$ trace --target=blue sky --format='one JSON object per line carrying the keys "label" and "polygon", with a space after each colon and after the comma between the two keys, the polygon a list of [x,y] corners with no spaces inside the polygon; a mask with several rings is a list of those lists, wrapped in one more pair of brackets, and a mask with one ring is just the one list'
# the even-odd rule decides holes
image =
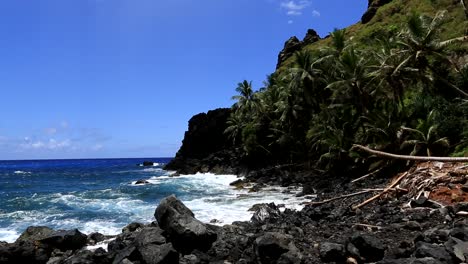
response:
{"label": "blue sky", "polygon": [[302,40],[308,28],[313,28],[323,37],[336,28],[342,28],[357,22],[365,10],[368,1],[330,0],[191,0],[7,0],[0,3],[0,85],[1,93],[0,116],[0,159],[94,158],[117,157],[173,157],[180,146],[190,116],[219,107],[229,107],[237,83],[245,79],[253,81],[254,88],[259,88],[266,75],[274,71],[278,53],[287,39],[294,35]]}

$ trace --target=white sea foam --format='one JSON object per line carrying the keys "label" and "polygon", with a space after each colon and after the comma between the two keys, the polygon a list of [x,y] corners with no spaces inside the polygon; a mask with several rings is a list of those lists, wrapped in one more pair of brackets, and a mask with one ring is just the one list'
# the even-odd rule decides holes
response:
{"label": "white sea foam", "polygon": [[13,174],[31,174],[31,172],[18,170],[13,172],[15,173]]}
{"label": "white sea foam", "polygon": [[[132,189],[126,193],[115,189],[108,189],[89,191],[79,191],[67,193],[57,193],[45,195],[38,194],[29,199],[40,205],[49,203],[50,207],[46,210],[41,209],[26,211],[0,212],[0,219],[8,219],[12,221],[9,226],[0,228],[0,241],[13,242],[23,230],[32,225],[45,225],[57,229],[68,229],[77,228],[84,233],[99,232],[106,235],[114,235],[120,233],[122,228],[130,222],[137,222],[148,223],[154,220],[154,211],[157,205],[155,201],[144,201],[137,198],[138,189]],[[181,200],[194,212],[196,217],[204,222],[210,222],[213,218],[221,222],[217,224],[229,224],[235,221],[245,221],[250,219],[253,212],[248,211],[254,204],[267,203],[284,204],[285,208],[300,210],[304,198],[295,196],[302,188],[267,187],[258,192],[250,192],[246,189],[238,189],[228,184],[240,178],[235,175],[219,175],[198,173],[191,175],[171,176],[168,172],[161,176],[147,176],[147,181],[158,186],[153,186],[155,193],[159,190],[176,190]],[[89,214],[98,216],[82,219],[78,212],[86,212],[82,215]],[[18,203],[29,202],[21,200],[25,197],[11,199]],[[124,182],[122,186],[129,186]],[[159,168],[146,168],[159,170]]]}
{"label": "white sea foam", "polygon": [[102,248],[107,251],[107,247],[110,242],[116,239],[114,238],[113,238],[99,242],[94,245],[90,245],[85,248],[88,250],[89,250],[93,251],[99,248]]}
{"label": "white sea foam", "polygon": [[4,241],[10,243],[14,242],[19,236],[20,234],[15,231],[11,230],[8,228],[0,228],[0,241]]}
{"label": "white sea foam", "polygon": [[245,221],[249,220],[254,212],[248,210],[255,204],[272,202],[284,205],[282,209],[287,208],[297,210],[301,210],[303,207],[304,198],[295,196],[303,190],[299,187],[295,188],[289,188],[274,186],[265,188],[258,192],[249,192],[245,189],[237,189],[228,184],[240,178],[235,175],[216,175],[209,173],[198,173],[193,175],[182,175],[176,177],[168,176],[153,177],[147,180],[154,184],[166,184],[170,183],[175,184],[179,182],[182,188],[187,188],[190,192],[203,191],[207,191],[212,194],[202,198],[187,200],[182,200],[195,214],[199,220],[206,222],[216,219],[222,224],[229,224],[235,221]]}

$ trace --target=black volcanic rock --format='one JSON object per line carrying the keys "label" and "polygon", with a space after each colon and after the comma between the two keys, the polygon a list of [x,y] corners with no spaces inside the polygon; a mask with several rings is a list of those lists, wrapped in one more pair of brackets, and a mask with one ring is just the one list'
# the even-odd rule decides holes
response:
{"label": "black volcanic rock", "polygon": [[204,158],[213,153],[221,150],[232,144],[223,133],[227,126],[226,122],[231,113],[231,109],[227,108],[220,108],[218,109],[212,110],[205,113],[201,113],[194,116],[189,120],[188,129],[185,133],[181,148],[180,148],[175,157],[180,157],[196,159]]}
{"label": "black volcanic rock", "polygon": [[375,15],[377,12],[378,8],[379,8],[384,5],[389,3],[393,0],[369,0],[368,3],[368,8],[361,18],[361,23],[364,24],[368,23]]}
{"label": "black volcanic rock", "polygon": [[299,51],[305,46],[311,44],[320,40],[320,37],[315,30],[309,28],[303,40],[301,41],[295,36],[292,37],[285,42],[284,47],[280,52],[278,56],[278,60],[277,62],[276,69],[278,69],[282,64],[286,60],[290,57],[294,55],[295,52]]}
{"label": "black volcanic rock", "polygon": [[214,241],[217,239],[217,234],[200,221],[195,218],[193,212],[188,208],[179,200],[173,195],[169,196],[161,201],[155,212],[155,217],[163,230],[167,232],[170,241],[178,251],[185,253],[190,253],[192,250],[197,249],[204,251],[209,249]]}
{"label": "black volcanic rock", "polygon": [[308,29],[308,30],[302,42],[303,42],[304,45],[306,45],[314,43],[320,40],[320,37],[315,30],[311,29]]}
{"label": "black volcanic rock", "polygon": [[201,113],[194,116],[189,120],[188,129],[185,133],[181,147],[173,160],[166,165],[164,169],[177,171],[183,174],[192,174],[200,171],[203,172],[213,171],[219,173],[223,173],[236,158],[236,155],[232,154],[233,144],[224,133],[227,126],[227,120],[231,113],[231,108],[219,108],[205,113]]}
{"label": "black volcanic rock", "polygon": [[85,246],[87,241],[87,236],[79,231],[77,228],[72,230],[59,230],[40,240],[41,243],[52,247],[58,248],[62,250],[74,250],[79,249]]}
{"label": "black volcanic rock", "polygon": [[280,52],[278,56],[278,60],[276,68],[277,69],[280,67],[283,62],[294,54],[294,52],[298,51],[302,48],[303,44],[296,36],[293,36],[285,42],[284,47]]}

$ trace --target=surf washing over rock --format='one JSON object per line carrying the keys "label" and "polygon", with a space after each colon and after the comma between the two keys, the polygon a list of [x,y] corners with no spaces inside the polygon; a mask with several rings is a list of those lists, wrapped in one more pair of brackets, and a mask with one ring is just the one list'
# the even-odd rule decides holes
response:
{"label": "surf washing over rock", "polygon": [[[300,203],[304,199],[295,197],[301,188],[267,188],[259,192],[251,192],[247,189],[238,189],[228,184],[238,179],[235,175],[196,174],[173,177],[171,172],[166,171],[161,168],[169,159],[155,159],[161,166],[140,167],[141,160],[133,159],[113,159],[109,160],[73,160],[51,161],[16,161],[0,162],[0,181],[2,201],[0,205],[0,241],[14,242],[28,226],[47,226],[54,229],[77,229],[86,234],[97,232],[107,235],[114,235],[120,233],[123,227],[132,222],[150,223],[153,219],[154,210],[160,200],[169,195],[175,194],[189,207],[202,222],[215,222],[219,224],[228,224],[240,220],[249,220],[253,212],[248,210],[255,204],[269,202],[284,204],[286,208],[301,209]],[[146,184],[134,184],[139,180],[145,180]]]}

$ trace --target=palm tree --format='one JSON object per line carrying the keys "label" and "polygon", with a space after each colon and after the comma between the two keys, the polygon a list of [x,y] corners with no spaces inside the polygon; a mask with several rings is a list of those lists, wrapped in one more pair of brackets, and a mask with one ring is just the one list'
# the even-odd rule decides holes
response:
{"label": "palm tree", "polygon": [[228,119],[226,123],[227,123],[227,127],[224,132],[233,142],[233,145],[236,145],[237,141],[239,138],[241,134],[242,130],[245,126],[245,122],[242,120],[241,116],[235,113],[232,113],[230,117]]}
{"label": "palm tree", "polygon": [[245,107],[249,111],[252,106],[253,102],[255,101],[254,94],[252,87],[252,82],[247,82],[249,81],[245,80],[242,82],[238,83],[238,85],[235,90],[235,91],[239,93],[239,94],[232,97],[233,100],[237,100],[237,103],[235,104],[237,108],[243,108]]}
{"label": "palm tree", "polygon": [[439,138],[437,131],[437,124],[435,124],[435,117],[437,113],[434,110],[430,112],[425,120],[418,120],[419,124],[415,129],[402,126],[398,136],[404,140],[401,146],[401,149],[404,149],[409,146],[412,146],[413,148],[410,155],[416,155],[424,152],[428,156],[432,156],[434,150],[441,152],[447,151],[450,145],[447,137]]}
{"label": "palm tree", "polygon": [[392,74],[396,75],[400,74],[400,69],[409,65],[417,69],[421,80],[429,83],[433,83],[434,79],[439,79],[447,86],[453,89],[463,96],[468,98],[468,94],[447,80],[436,71],[430,61],[436,61],[439,63],[443,63],[452,68],[453,64],[445,53],[446,47],[455,42],[466,41],[468,40],[467,36],[460,37],[442,41],[439,37],[440,28],[444,21],[446,11],[437,12],[436,17],[432,18],[425,16],[420,16],[414,13],[410,16],[407,22],[407,29],[400,34],[398,43],[400,46],[400,52],[402,56],[402,61],[395,69]]}
{"label": "palm tree", "polygon": [[368,59],[363,54],[359,54],[352,46],[344,50],[339,58],[336,62],[336,80],[330,82],[326,88],[332,91],[334,100],[339,102],[345,100],[343,101],[351,100],[361,113],[368,112],[370,96],[367,90],[370,78],[368,71]]}

